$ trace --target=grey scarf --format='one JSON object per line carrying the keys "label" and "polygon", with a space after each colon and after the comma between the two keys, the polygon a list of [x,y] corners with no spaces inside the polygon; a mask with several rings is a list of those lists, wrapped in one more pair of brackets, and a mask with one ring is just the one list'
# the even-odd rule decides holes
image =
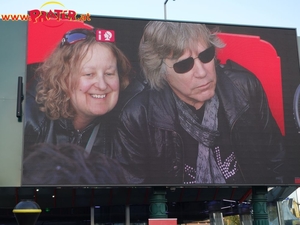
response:
{"label": "grey scarf", "polygon": [[204,114],[202,122],[199,119],[186,104],[182,101],[173,93],[175,100],[178,112],[179,118],[180,123],[184,130],[195,139],[198,143],[198,150],[197,165],[195,183],[226,183],[223,175],[218,166],[214,157],[212,149],[215,143],[215,139],[219,136],[218,127],[218,120],[217,116],[219,105],[219,101],[217,95],[214,95],[211,99],[206,101]]}

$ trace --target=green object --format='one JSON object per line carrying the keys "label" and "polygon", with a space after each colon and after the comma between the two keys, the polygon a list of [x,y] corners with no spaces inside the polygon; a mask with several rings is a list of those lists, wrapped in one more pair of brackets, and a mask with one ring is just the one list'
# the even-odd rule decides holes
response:
{"label": "green object", "polygon": [[257,187],[252,187],[252,197],[253,217],[253,225],[269,225],[267,209],[267,187],[265,186],[259,186]]}
{"label": "green object", "polygon": [[166,205],[167,199],[165,198],[166,192],[164,189],[154,189],[154,191],[151,198],[150,199],[150,206],[149,211],[150,209],[150,218],[168,218],[167,211],[167,203]]}

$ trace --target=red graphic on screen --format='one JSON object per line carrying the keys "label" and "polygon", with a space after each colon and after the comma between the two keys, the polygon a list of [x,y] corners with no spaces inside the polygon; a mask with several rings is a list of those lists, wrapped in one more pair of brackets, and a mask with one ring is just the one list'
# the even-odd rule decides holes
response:
{"label": "red graphic on screen", "polygon": [[285,135],[284,113],[283,106],[283,92],[282,88],[281,65],[280,57],[277,54],[276,50],[270,43],[263,40],[258,36],[223,33],[219,33],[219,37],[226,43],[226,47],[219,50],[217,55],[221,63],[225,63],[228,58],[238,63],[255,74],[262,84],[267,96],[269,104],[272,114],[276,121],[280,129],[283,136]]}
{"label": "red graphic on screen", "polygon": [[28,22],[28,39],[27,64],[38,63],[43,62],[45,59],[61,41],[64,34],[69,31],[73,29],[84,28],[89,29],[93,29],[93,27],[81,21],[59,21],[47,20],[49,21],[40,22],[36,23],[31,21]]}
{"label": "red graphic on screen", "polygon": [[103,30],[100,29],[96,30],[96,40],[100,42],[115,42],[115,32],[112,30]]}

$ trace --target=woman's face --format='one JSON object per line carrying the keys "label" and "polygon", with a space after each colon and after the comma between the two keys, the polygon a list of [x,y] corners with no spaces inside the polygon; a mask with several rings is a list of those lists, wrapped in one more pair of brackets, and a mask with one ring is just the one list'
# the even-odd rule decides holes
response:
{"label": "woman's face", "polygon": [[119,79],[117,67],[117,59],[109,48],[100,44],[95,44],[88,50],[87,54],[81,62],[80,67],[78,80],[74,90],[71,94],[71,101],[76,113],[76,119],[80,119],[82,121],[92,121],[95,117],[103,115],[112,110],[115,106],[118,100],[119,92]]}

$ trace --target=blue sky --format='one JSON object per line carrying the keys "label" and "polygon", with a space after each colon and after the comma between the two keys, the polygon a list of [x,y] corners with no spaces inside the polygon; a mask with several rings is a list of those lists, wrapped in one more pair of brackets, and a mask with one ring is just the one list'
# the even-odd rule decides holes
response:
{"label": "blue sky", "polygon": [[[299,13],[300,5],[300,1],[296,0],[275,0],[271,1],[263,0],[253,0],[249,1],[241,0],[216,0],[212,1],[190,0],[168,0],[167,4],[164,4],[165,0],[87,0],[81,1],[65,0],[58,0],[63,4],[65,8],[74,10],[78,13],[89,13],[93,15],[97,15],[123,17],[139,18],[160,19],[164,19],[165,16],[164,9],[166,5],[166,16],[168,20],[207,22],[229,24],[266,26],[296,28],[298,36],[300,36],[300,18]],[[32,0],[22,1],[12,0],[1,2],[0,14],[16,14],[20,13],[24,14],[29,10],[34,9],[38,9],[49,0]],[[51,9],[56,8],[54,4],[48,5]],[[47,9],[45,6],[43,9]]]}

